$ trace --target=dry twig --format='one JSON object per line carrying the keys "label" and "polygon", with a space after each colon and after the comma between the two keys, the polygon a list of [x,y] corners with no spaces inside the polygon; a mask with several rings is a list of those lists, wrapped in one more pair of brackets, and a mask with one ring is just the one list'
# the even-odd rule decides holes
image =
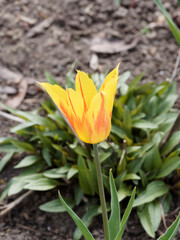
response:
{"label": "dry twig", "polygon": [[27,192],[19,197],[19,198],[16,199],[12,202],[0,208],[4,208],[3,209],[0,213],[0,217],[4,216],[5,215],[20,203],[27,197],[31,194],[33,193],[33,191],[29,191]]}

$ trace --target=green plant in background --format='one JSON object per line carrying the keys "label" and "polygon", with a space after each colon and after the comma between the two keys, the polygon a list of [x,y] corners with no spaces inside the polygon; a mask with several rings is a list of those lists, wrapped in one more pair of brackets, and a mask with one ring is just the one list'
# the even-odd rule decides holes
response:
{"label": "green plant in background", "polygon": [[[177,171],[180,167],[180,130],[174,131],[171,136],[167,137],[178,116],[178,111],[172,107],[177,98],[175,83],[164,82],[158,85],[153,82],[141,85],[139,84],[144,74],[139,75],[128,85],[125,83],[130,76],[129,70],[119,77],[118,90],[120,94],[116,96],[112,118],[112,125],[111,134],[108,140],[99,144],[99,151],[100,159],[103,169],[103,179],[106,191],[110,193],[109,178],[109,169],[112,168],[112,172],[114,176],[117,190],[118,199],[121,203],[126,197],[130,196],[135,185],[137,187],[136,198],[133,205],[137,212],[143,227],[150,236],[154,237],[160,223],[162,215],[168,212],[172,200],[171,191],[177,191],[180,184]],[[19,117],[21,123],[11,129],[11,132],[17,134],[20,138],[6,137],[0,139],[0,151],[8,153],[1,160],[0,165],[1,171],[14,154],[28,154],[14,167],[23,169],[21,174],[11,179],[1,196],[1,198],[15,194],[25,189],[40,191],[46,191],[56,187],[69,184],[75,186],[74,195],[74,200],[66,199],[67,203],[72,207],[79,204],[82,200],[84,194],[90,195],[91,199],[85,207],[85,213],[83,219],[88,227],[90,225],[94,216],[100,214],[97,198],[98,191],[95,174],[95,164],[91,160],[94,155],[91,147],[82,146],[74,136],[72,132],[52,104],[52,103],[46,100],[39,109],[32,112],[24,112],[6,107],[7,110]],[[59,205],[59,200],[55,199],[42,205],[39,208],[45,211],[60,212],[64,211],[63,205]],[[81,235],[78,229],[74,232],[74,239],[80,239]],[[95,78],[97,87],[99,87],[98,78],[103,76],[97,75],[92,75],[92,79]],[[50,82],[55,81],[49,73],[46,78]]]}
{"label": "green plant in background", "polygon": [[[179,29],[171,18],[166,10],[160,0],[154,0],[155,3],[159,8],[164,15],[171,31],[178,44],[179,46],[180,44],[180,31]],[[180,5],[180,1],[178,0],[178,4]]]}

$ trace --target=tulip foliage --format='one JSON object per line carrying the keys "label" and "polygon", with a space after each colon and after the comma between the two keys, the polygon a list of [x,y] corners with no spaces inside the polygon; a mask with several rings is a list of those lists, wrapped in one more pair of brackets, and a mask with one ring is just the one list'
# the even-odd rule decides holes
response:
{"label": "tulip foliage", "polygon": [[[103,171],[103,179],[107,195],[110,193],[109,176],[109,169],[111,169],[114,177],[117,190],[118,201],[123,203],[124,198],[130,197],[135,186],[136,186],[136,197],[133,206],[136,210],[142,225],[148,235],[154,238],[160,224],[161,220],[163,214],[168,212],[172,201],[172,193],[178,192],[180,187],[179,175],[180,163],[180,131],[177,126],[178,110],[173,107],[177,99],[175,83],[164,82],[160,84],[153,82],[143,84],[139,84],[144,74],[139,75],[128,84],[126,82],[130,76],[130,72],[128,71],[120,75],[112,115],[112,123],[110,136],[104,141],[99,144],[99,149],[100,159]],[[26,112],[14,109],[4,106],[9,112],[19,117],[22,121],[16,126],[11,128],[11,133],[15,133],[20,137],[6,137],[0,138],[0,151],[6,153],[0,162],[0,171],[2,171],[6,164],[11,160],[14,155],[22,155],[22,152],[27,154],[13,169],[23,168],[20,174],[11,179],[2,193],[1,199],[11,195],[19,193],[23,190],[48,191],[55,188],[62,189],[64,185],[68,185],[74,189],[74,196],[72,200],[66,199],[66,202],[72,207],[83,201],[83,196],[88,194],[90,201],[85,204],[83,220],[89,227],[93,218],[100,213],[97,199],[98,189],[95,168],[95,164],[92,160],[94,155],[91,145],[87,144],[81,144],[74,135],[72,130],[51,102],[48,100],[42,103],[40,108],[31,112]],[[61,212],[65,211],[64,207],[59,203],[59,199],[53,199],[53,200],[40,206],[41,210],[53,212]],[[105,77],[100,74],[94,74],[89,76],[94,82],[99,90]],[[66,87],[73,87],[72,72],[67,74]],[[50,84],[58,84],[48,72],[46,75]],[[80,239],[81,235],[80,231],[77,229],[74,234],[74,239]],[[102,101],[102,96],[99,92],[98,98]],[[79,76],[83,72],[78,72]],[[77,128],[74,126],[75,133]],[[92,142],[88,140],[84,142]]]}

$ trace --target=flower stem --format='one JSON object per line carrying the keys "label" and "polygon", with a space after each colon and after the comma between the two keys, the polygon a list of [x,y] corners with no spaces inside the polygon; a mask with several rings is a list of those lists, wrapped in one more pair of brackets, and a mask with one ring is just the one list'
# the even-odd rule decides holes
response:
{"label": "flower stem", "polygon": [[102,212],[103,225],[104,227],[105,240],[109,240],[110,238],[108,222],[107,211],[106,207],[106,203],[104,191],[103,180],[102,175],[101,166],[98,153],[98,149],[97,144],[93,144],[93,147],[95,155],[95,160],[97,176],[98,185],[100,200]]}

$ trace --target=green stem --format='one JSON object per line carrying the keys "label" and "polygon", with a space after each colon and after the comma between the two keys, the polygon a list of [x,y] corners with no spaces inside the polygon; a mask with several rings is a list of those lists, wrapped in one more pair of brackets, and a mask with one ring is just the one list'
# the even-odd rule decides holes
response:
{"label": "green stem", "polygon": [[93,147],[95,155],[95,160],[97,176],[98,185],[100,200],[102,212],[103,225],[104,227],[105,240],[109,240],[110,238],[109,228],[108,223],[107,211],[106,207],[106,203],[104,191],[103,180],[102,175],[101,166],[98,153],[98,149],[97,144],[93,144]]}

